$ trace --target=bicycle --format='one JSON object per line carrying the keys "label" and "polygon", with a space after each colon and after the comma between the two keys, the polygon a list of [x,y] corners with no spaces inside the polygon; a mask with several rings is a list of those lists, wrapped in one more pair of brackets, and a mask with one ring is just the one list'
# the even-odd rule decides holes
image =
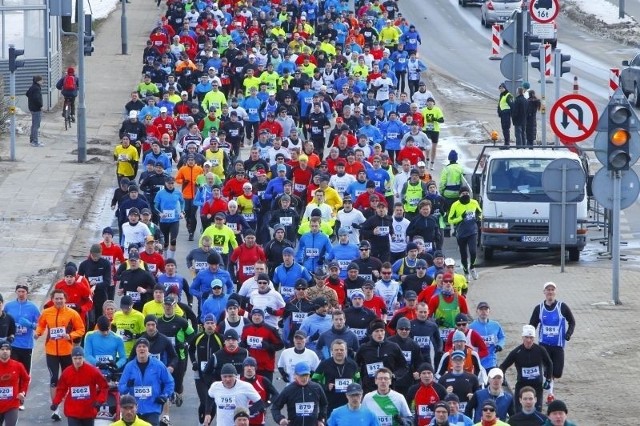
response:
{"label": "bicycle", "polygon": [[64,103],[63,110],[63,114],[65,126],[65,130],[67,130],[71,128],[72,119],[71,114],[71,99],[69,98],[65,98]]}

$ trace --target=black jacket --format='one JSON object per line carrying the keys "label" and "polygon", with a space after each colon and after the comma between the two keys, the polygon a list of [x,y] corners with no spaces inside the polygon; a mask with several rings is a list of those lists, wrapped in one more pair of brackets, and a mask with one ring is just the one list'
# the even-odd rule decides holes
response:
{"label": "black jacket", "polygon": [[513,104],[511,113],[512,123],[517,126],[525,126],[526,122],[528,102],[526,98],[521,94],[516,97]]}
{"label": "black jacket", "polygon": [[356,363],[361,366],[361,377],[363,389],[365,393],[369,392],[376,389],[374,378],[378,363],[394,372],[394,377],[397,378],[403,377],[408,371],[408,367],[402,351],[399,346],[395,343],[387,341],[378,342],[371,340],[360,346],[356,354]]}
{"label": "black jacket", "polygon": [[26,94],[28,101],[28,107],[29,111],[34,112],[38,112],[42,110],[43,105],[42,90],[40,84],[33,82],[29,89],[27,90]]}
{"label": "black jacket", "polygon": [[[280,423],[281,419],[288,419],[291,426],[316,426],[318,420],[326,421],[328,401],[325,394],[320,384],[311,381],[305,386],[300,386],[295,382],[287,385],[277,398],[273,401],[271,409],[272,416],[276,423]],[[308,416],[300,416],[296,414],[296,403],[301,403],[303,402],[314,402],[312,414]],[[282,415],[281,410],[286,404],[287,408],[287,416]]]}

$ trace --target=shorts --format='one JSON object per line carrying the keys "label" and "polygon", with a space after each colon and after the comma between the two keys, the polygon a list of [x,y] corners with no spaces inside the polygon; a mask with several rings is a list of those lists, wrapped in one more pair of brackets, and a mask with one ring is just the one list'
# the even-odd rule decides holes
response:
{"label": "shorts", "polygon": [[553,346],[542,344],[540,345],[545,348],[549,355],[553,363],[553,378],[561,378],[562,376],[564,365],[564,348],[559,346]]}

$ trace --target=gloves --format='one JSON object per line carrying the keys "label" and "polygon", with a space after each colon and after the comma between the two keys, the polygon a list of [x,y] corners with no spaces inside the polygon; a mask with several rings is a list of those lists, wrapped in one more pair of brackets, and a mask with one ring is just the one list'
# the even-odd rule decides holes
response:
{"label": "gloves", "polygon": [[435,321],[438,326],[444,326],[445,321],[444,318],[440,317],[437,317]]}
{"label": "gloves", "polygon": [[503,350],[502,346],[498,345],[496,345],[495,350],[495,352],[501,352]]}
{"label": "gloves", "polygon": [[551,383],[549,379],[546,379],[543,384],[543,389],[545,390],[549,390],[550,388],[550,383]]}
{"label": "gloves", "polygon": [[50,406],[50,410],[52,411],[56,411],[58,407],[58,405],[56,404],[51,404]]}
{"label": "gloves", "polygon": [[320,335],[319,331],[315,331],[317,332],[310,337],[310,341],[314,341],[318,340],[318,339]]}
{"label": "gloves", "polygon": [[271,307],[266,307],[265,311],[269,314],[271,315],[275,315],[276,311],[277,310],[275,310]]}
{"label": "gloves", "polygon": [[167,398],[165,397],[159,397],[155,398],[154,402],[158,404],[163,405],[167,402]]}
{"label": "gloves", "polygon": [[566,332],[565,335],[565,340],[568,341],[569,341],[572,335],[572,333],[570,332]]}
{"label": "gloves", "polygon": [[127,382],[127,387],[133,387],[135,382],[134,383],[134,379],[129,379]]}
{"label": "gloves", "polygon": [[199,369],[198,364],[197,362],[193,362],[192,365],[192,371],[198,371]]}
{"label": "gloves", "polygon": [[18,323],[22,326],[26,328],[34,328],[32,322],[26,318],[25,317],[21,317],[18,321]]}
{"label": "gloves", "polygon": [[289,375],[285,373],[286,374],[282,374],[281,372],[281,374],[283,381],[287,382],[287,384],[290,380]]}

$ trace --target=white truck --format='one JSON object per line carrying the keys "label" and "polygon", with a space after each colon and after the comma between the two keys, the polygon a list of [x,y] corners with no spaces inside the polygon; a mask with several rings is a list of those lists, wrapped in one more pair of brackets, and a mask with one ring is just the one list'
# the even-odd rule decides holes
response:
{"label": "white truck", "polygon": [[[586,159],[564,148],[504,149],[492,146],[485,146],[480,155],[471,178],[473,194],[480,204],[483,214],[479,243],[483,248],[485,260],[492,260],[495,250],[524,251],[535,249],[558,249],[549,245],[549,213],[551,200],[546,194],[542,185],[542,175],[548,164],[557,159],[564,158],[576,161],[588,176],[588,163]],[[586,242],[588,211],[586,184],[583,193],[577,202],[577,243],[566,245],[570,261],[578,261]]]}

